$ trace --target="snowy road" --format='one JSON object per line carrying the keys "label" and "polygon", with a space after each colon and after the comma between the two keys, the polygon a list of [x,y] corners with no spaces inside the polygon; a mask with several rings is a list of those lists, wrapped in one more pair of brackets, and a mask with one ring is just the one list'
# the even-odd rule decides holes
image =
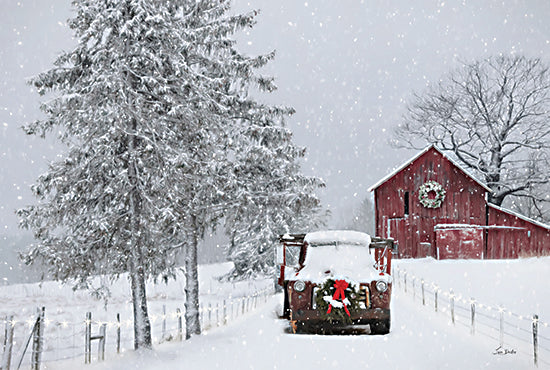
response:
{"label": "snowy road", "polygon": [[[288,322],[277,318],[276,313],[280,307],[281,296],[275,297],[255,312],[240,318],[227,326],[213,329],[186,342],[157,345],[152,353],[138,354],[131,352],[110,359],[106,362],[85,367],[89,369],[126,369],[130,368],[171,370],[176,369],[285,369],[360,369],[364,368],[389,369],[526,369],[533,367],[529,358],[519,355],[496,356],[492,354],[495,346],[480,336],[470,336],[464,328],[454,327],[448,323],[448,319],[414,303],[411,297],[395,290],[392,306],[392,332],[385,336],[357,335],[340,336],[292,335],[287,332]],[[74,368],[73,362],[62,369]]]}

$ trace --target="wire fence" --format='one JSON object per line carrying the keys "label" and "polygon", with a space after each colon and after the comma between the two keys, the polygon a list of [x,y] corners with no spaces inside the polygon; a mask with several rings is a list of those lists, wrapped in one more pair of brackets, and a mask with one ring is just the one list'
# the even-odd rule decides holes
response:
{"label": "wire fence", "polygon": [[[83,364],[102,360],[106,357],[134,349],[134,339],[133,322],[132,318],[124,319],[118,314],[109,321],[94,320],[92,314],[83,312],[81,321],[72,322],[55,320],[50,320],[44,315],[39,358],[41,362],[53,363],[82,357]],[[0,333],[0,341],[3,355],[0,359],[0,369],[5,370],[23,367],[38,368],[25,344],[35,337],[37,316],[22,320],[9,316],[0,319],[3,329]],[[208,303],[200,305],[199,309],[201,328],[205,330],[224,325],[253,310],[268,300],[274,293],[274,289],[268,287],[243,296],[212,300]],[[149,309],[153,344],[169,341],[185,339],[185,310],[163,305],[159,308]]]}
{"label": "wire fence", "polygon": [[546,368],[550,368],[550,338],[549,323],[541,320],[538,315],[521,315],[513,312],[501,306],[493,306],[485,304],[472,297],[467,297],[452,290],[446,291],[441,290],[437,283],[428,281],[409,273],[405,270],[395,265],[393,276],[397,287],[412,297],[415,302],[427,307],[431,307],[434,311],[448,316],[453,324],[467,328],[472,335],[482,335],[494,341],[495,345],[494,355],[503,355],[520,353],[532,358],[535,366],[541,365]]}

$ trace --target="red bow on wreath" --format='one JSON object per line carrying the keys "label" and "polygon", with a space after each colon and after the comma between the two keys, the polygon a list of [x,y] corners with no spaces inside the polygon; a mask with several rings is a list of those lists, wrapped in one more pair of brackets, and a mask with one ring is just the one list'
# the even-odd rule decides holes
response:
{"label": "red bow on wreath", "polygon": [[[350,316],[350,313],[348,309],[346,304],[343,302],[345,299],[345,290],[349,285],[347,281],[343,280],[336,280],[334,284],[335,292],[332,298],[334,300],[336,300],[341,299],[344,309],[347,315]],[[330,304],[327,311],[327,314],[330,314],[332,309],[332,304]]]}

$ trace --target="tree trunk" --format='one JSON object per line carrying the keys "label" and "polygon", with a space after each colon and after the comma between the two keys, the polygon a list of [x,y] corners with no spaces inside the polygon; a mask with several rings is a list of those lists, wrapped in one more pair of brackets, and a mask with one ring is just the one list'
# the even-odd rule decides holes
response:
{"label": "tree trunk", "polygon": [[185,287],[186,299],[185,306],[186,310],[185,314],[186,322],[186,339],[188,339],[194,334],[200,334],[201,330],[199,316],[199,295],[198,272],[198,234],[196,222],[196,219],[193,215],[192,220],[192,235],[189,245],[188,243],[185,264],[185,270],[186,278]]}
{"label": "tree trunk", "polygon": [[[152,348],[151,327],[148,315],[146,292],[145,271],[144,259],[141,239],[142,227],[140,220],[142,216],[142,207],[140,194],[138,192],[139,179],[136,167],[135,149],[137,145],[137,140],[135,136],[132,136],[129,141],[129,148],[130,158],[128,168],[128,172],[129,182],[133,187],[130,194],[130,229],[131,233],[130,244],[131,251],[130,264],[130,273],[134,321],[134,348]],[[135,119],[132,122],[132,129],[134,133],[137,127],[137,123]]]}
{"label": "tree trunk", "polygon": [[145,279],[142,266],[138,266],[137,268],[132,268],[131,277],[131,284],[134,320],[134,347],[136,350],[140,348],[152,348],[151,329],[148,313],[145,283]]}

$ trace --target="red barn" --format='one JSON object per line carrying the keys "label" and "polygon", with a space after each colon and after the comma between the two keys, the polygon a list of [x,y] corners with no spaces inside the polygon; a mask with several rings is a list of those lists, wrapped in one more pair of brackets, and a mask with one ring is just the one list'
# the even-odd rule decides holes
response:
{"label": "red barn", "polygon": [[458,258],[517,258],[521,256],[537,256],[550,254],[550,226],[535,221],[487,202],[487,195],[491,189],[467,173],[456,163],[434,146],[430,146],[373,186],[369,190],[374,191],[375,211],[375,234],[387,238],[394,238],[398,244],[398,258],[417,258],[431,256],[439,259]]}

